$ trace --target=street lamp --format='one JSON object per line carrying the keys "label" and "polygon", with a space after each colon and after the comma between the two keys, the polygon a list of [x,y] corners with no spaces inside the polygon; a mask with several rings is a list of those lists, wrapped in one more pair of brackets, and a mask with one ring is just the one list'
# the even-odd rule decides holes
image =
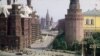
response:
{"label": "street lamp", "polygon": [[84,40],[87,38],[84,38],[81,43],[82,45],[82,52],[81,56],[86,56],[87,54],[87,48],[86,50],[85,45],[87,45],[87,41]]}
{"label": "street lamp", "polygon": [[84,41],[82,41],[82,56],[84,56]]}
{"label": "street lamp", "polygon": [[93,56],[96,56],[96,46],[94,38],[92,36],[93,40]]}

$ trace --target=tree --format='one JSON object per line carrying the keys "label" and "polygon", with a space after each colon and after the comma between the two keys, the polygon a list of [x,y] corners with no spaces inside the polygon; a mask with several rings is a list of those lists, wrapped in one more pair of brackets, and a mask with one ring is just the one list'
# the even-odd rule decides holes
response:
{"label": "tree", "polygon": [[66,41],[65,43],[64,36],[65,36],[64,31],[62,34],[58,35],[53,43],[53,49],[64,50],[68,49],[67,48]]}
{"label": "tree", "polygon": [[[92,35],[94,40],[94,56],[95,56],[100,55],[99,52],[100,54],[100,50],[97,51],[97,48],[100,44],[100,32],[97,32]],[[99,47],[99,49],[100,49],[100,48]],[[96,55],[96,54],[97,54],[98,55]]]}
{"label": "tree", "polygon": [[64,36],[65,38],[65,33],[63,31],[63,33],[58,35],[53,43],[53,49],[63,50],[76,51],[77,49],[77,51],[81,50],[81,45],[77,42],[79,41],[74,41],[72,45],[73,46],[68,46],[66,42]]}
{"label": "tree", "polygon": [[[94,55],[95,56],[97,52],[97,48],[100,44],[100,32],[96,32],[92,34],[91,37],[87,38],[84,39],[84,42],[86,42],[85,47],[87,50],[88,55],[89,54],[93,53],[90,51],[93,51]],[[91,47],[93,48],[90,48]]]}

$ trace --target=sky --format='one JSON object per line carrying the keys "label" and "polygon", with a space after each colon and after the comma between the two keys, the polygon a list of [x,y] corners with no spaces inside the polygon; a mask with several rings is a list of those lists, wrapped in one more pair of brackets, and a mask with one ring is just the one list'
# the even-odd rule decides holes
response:
{"label": "sky", "polygon": [[[34,11],[37,11],[37,14],[41,17],[39,18],[46,17],[46,13],[48,9],[50,17],[53,17],[54,21],[58,21],[57,20],[65,18],[65,14],[67,14],[67,10],[69,7],[70,0],[32,0],[32,4]],[[99,5],[100,1],[100,0],[80,0],[80,5],[83,12],[85,12],[85,11],[94,9],[96,7],[98,9],[100,9],[100,3]],[[18,0],[18,3],[26,5],[26,0]],[[6,2],[6,0],[2,0],[2,2],[0,2],[1,4],[5,4]],[[98,4],[97,6],[95,5]]]}

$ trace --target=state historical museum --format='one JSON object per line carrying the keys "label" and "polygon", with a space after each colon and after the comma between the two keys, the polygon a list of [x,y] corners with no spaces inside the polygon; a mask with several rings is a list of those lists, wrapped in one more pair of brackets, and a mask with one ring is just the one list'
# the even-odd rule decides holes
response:
{"label": "state historical museum", "polygon": [[33,9],[31,5],[31,0],[27,0],[27,4],[26,6],[18,4],[17,4],[15,0],[13,0],[13,4],[10,2],[12,2],[11,0],[7,0],[7,5],[0,5],[0,49],[3,50],[7,50],[5,49],[12,50],[24,50],[22,49],[30,47],[31,44],[35,42],[34,41],[40,38],[41,38],[40,35],[39,26],[38,17],[35,13],[35,11],[33,11]]}

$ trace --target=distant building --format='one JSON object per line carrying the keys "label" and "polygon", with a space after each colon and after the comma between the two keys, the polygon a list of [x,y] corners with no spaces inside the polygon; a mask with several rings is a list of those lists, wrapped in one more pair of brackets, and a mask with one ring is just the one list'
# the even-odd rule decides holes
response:
{"label": "distant building", "polygon": [[59,32],[60,33],[61,33],[65,31],[65,19],[60,19],[58,22],[58,27],[57,25]]}
{"label": "distant building", "polygon": [[48,10],[47,9],[46,20],[46,29],[49,29],[50,25],[50,18]]}
{"label": "distant building", "polygon": [[41,29],[45,29],[46,27],[46,19],[45,18],[41,18],[41,22],[40,26],[41,24]]}
{"label": "distant building", "polygon": [[51,16],[50,25],[51,27],[53,24],[53,18]]}
{"label": "distant building", "polygon": [[53,23],[53,18],[51,16],[51,19],[48,11],[47,9],[46,17],[45,18],[41,18],[41,23],[40,21],[41,25],[40,23],[41,27],[41,29],[44,29],[49,30],[51,27]]}
{"label": "distant building", "polygon": [[5,49],[12,50],[23,50],[25,48],[31,47],[30,46],[38,37],[38,39],[41,38],[40,35],[39,24],[37,15],[35,13],[32,8],[31,4],[31,0],[27,0],[27,6],[22,6],[19,4],[17,4],[15,0],[13,0],[14,2],[14,4],[11,4],[12,1],[11,0],[7,0],[7,5],[1,5],[0,8],[0,50],[7,50]]}

